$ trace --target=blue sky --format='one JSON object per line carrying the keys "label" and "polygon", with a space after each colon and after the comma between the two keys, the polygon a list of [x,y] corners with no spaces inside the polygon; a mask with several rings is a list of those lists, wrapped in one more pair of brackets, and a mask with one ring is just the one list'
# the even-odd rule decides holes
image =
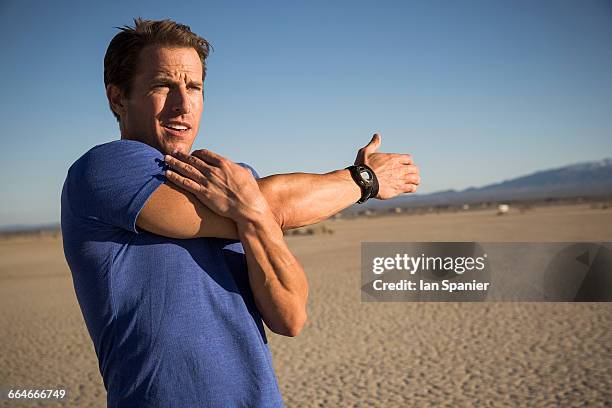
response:
{"label": "blue sky", "polygon": [[58,222],[60,190],[69,165],[92,146],[120,138],[117,125],[107,107],[102,78],[104,53],[118,26],[132,23],[133,17],[170,18],[188,25],[213,44],[205,87],[206,99],[200,134],[193,148],[208,148],[234,160],[251,163],[262,175],[295,171],[324,172],[350,165],[357,149],[368,141],[375,130],[383,133],[382,151],[411,152],[422,170],[422,193],[451,188],[460,189],[499,181],[542,169],[612,156],[612,4],[607,1],[554,1],[260,2],[101,2],[90,6],[84,2],[4,0],[0,5],[1,65],[3,170],[0,180],[0,225]]}

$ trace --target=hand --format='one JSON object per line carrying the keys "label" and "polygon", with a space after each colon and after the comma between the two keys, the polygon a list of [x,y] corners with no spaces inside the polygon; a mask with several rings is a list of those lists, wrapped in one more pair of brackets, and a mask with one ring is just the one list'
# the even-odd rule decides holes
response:
{"label": "hand", "polygon": [[165,172],[167,180],[180,187],[192,193],[205,205],[217,214],[231,219],[237,222],[256,220],[260,215],[270,211],[267,203],[260,191],[257,183],[249,170],[219,155],[208,150],[198,150],[189,155],[179,152],[165,156],[165,161],[172,169]]}
{"label": "hand", "polygon": [[378,194],[375,198],[383,200],[389,199],[397,196],[403,193],[411,193],[416,191],[417,187],[420,183],[419,168],[413,164],[412,156],[408,154],[384,153],[379,153],[375,151],[380,147],[381,141],[380,134],[375,133],[368,145],[360,149],[355,160],[355,164],[365,164],[371,168],[375,173],[379,183],[379,190]]}

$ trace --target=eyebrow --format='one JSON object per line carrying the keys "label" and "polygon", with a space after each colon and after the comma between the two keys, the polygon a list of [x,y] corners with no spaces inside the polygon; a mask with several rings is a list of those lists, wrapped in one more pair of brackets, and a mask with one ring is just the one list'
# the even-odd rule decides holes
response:
{"label": "eyebrow", "polygon": [[[169,76],[163,74],[159,74],[154,76],[151,80],[151,82],[168,82],[172,83],[177,81],[176,80]],[[203,82],[202,81],[194,80],[189,80],[187,84],[187,85],[192,86],[202,86]]]}
{"label": "eyebrow", "polygon": [[152,77],[152,80],[167,81],[172,81],[173,79],[169,76],[161,74],[159,74]]}

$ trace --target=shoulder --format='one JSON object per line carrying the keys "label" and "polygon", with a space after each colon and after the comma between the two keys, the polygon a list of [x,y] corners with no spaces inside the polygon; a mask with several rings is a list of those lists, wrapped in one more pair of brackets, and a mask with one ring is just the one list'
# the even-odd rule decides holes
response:
{"label": "shoulder", "polygon": [[107,163],[109,161],[120,161],[127,158],[131,159],[138,158],[163,158],[163,155],[156,149],[142,142],[130,140],[116,140],[93,147],[79,158],[75,162],[71,167],[85,167]]}
{"label": "shoulder", "polygon": [[76,176],[81,179],[96,178],[111,174],[131,174],[129,172],[140,170],[144,167],[154,170],[161,170],[164,166],[162,153],[156,149],[144,143],[130,140],[118,140],[111,142],[99,145],[92,148],[84,154],[72,164],[68,171],[68,178]]}
{"label": "shoulder", "polygon": [[148,198],[165,180],[165,166],[162,153],[148,145],[137,141],[119,140],[96,146],[79,158],[68,170],[62,193],[62,202],[64,207],[78,217],[102,221],[107,224],[133,231],[136,216]]}
{"label": "shoulder", "polygon": [[69,168],[66,178],[64,191],[73,201],[76,197],[81,201],[87,198],[87,206],[98,205],[99,200],[107,200],[109,196],[115,199],[122,197],[127,199],[141,191],[142,187],[152,183],[158,185],[164,181],[165,167],[162,153],[150,146],[141,142],[126,140],[119,140],[95,146],[82,156]]}
{"label": "shoulder", "polygon": [[257,171],[250,165],[242,162],[238,162],[237,164],[243,167],[249,169],[252,174],[255,179],[261,178],[260,177]]}

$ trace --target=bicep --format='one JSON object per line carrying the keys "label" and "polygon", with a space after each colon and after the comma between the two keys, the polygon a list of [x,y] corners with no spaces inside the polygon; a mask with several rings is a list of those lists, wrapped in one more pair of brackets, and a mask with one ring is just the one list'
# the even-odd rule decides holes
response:
{"label": "bicep", "polygon": [[151,195],[138,215],[135,223],[138,227],[155,234],[172,238],[184,239],[202,237],[212,237],[234,239],[238,237],[235,223],[230,219],[216,214],[202,203],[190,193],[169,184],[161,184]]}

